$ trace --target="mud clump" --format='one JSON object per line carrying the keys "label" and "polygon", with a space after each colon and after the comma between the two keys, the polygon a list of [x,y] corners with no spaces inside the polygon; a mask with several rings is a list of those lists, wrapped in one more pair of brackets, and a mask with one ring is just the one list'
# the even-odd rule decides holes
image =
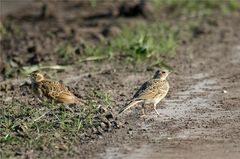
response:
{"label": "mud clump", "polygon": [[104,28],[102,32],[102,33],[105,37],[108,36],[116,36],[120,34],[121,33],[121,29],[119,27],[115,26],[111,26]]}
{"label": "mud clump", "polygon": [[148,18],[152,17],[153,9],[151,5],[146,1],[144,0],[140,0],[142,1],[125,1],[120,5],[119,10],[119,16],[132,17],[138,16],[142,16],[146,18]]}
{"label": "mud clump", "polygon": [[115,129],[117,129],[121,128],[122,124],[117,118],[113,110],[111,109],[108,110],[106,109],[101,108],[103,107],[99,107],[97,115],[95,115],[93,119],[93,123],[94,127],[92,129],[93,134],[102,135],[103,135],[104,132],[111,132]]}

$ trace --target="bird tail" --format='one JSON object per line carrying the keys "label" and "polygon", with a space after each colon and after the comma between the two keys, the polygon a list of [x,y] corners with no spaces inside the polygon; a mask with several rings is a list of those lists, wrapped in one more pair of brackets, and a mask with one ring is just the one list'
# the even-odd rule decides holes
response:
{"label": "bird tail", "polygon": [[139,100],[137,101],[132,101],[120,110],[118,114],[120,114],[124,112],[137,104],[138,103],[143,101]]}

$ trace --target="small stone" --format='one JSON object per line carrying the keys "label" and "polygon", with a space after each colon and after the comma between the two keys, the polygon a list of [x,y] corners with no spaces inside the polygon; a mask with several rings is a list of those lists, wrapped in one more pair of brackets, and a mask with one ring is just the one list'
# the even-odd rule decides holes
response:
{"label": "small stone", "polygon": [[227,93],[227,90],[223,90],[223,93]]}
{"label": "small stone", "polygon": [[121,29],[120,31],[119,27],[115,26],[110,26],[112,27],[106,28],[102,31],[102,34],[105,36],[110,36],[108,35],[112,36],[115,36],[120,34],[121,33]]}
{"label": "small stone", "polygon": [[145,0],[138,1],[136,0],[134,1],[127,1],[123,2],[119,8],[119,15],[121,16],[130,17],[137,16],[141,15],[146,18],[151,17],[152,17],[153,11],[153,7]]}
{"label": "small stone", "polygon": [[131,128],[130,127],[127,133],[127,134],[132,135],[133,133],[133,129]]}
{"label": "small stone", "polygon": [[100,123],[101,128],[103,128],[103,129],[107,127],[107,125],[103,122]]}
{"label": "small stone", "polygon": [[3,100],[6,102],[12,101],[13,98],[11,97],[7,97]]}
{"label": "small stone", "polygon": [[95,134],[99,135],[103,135],[104,130],[99,126],[97,128],[97,133]]}
{"label": "small stone", "polygon": [[94,134],[98,132],[97,128],[93,127],[92,129],[92,133],[94,133]]}

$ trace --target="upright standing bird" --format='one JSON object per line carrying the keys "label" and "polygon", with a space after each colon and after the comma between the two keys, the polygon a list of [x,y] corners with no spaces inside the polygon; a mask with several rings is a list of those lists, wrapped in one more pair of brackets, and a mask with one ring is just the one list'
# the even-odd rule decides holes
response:
{"label": "upright standing bird", "polygon": [[169,84],[166,78],[170,73],[170,71],[166,70],[157,70],[155,74],[152,79],[144,83],[140,88],[135,94],[129,103],[124,108],[119,111],[119,114],[125,111],[139,103],[142,103],[142,115],[145,116],[144,107],[145,104],[153,104],[154,109],[158,116],[160,116],[159,112],[157,111],[156,106],[167,94],[169,89]]}
{"label": "upright standing bird", "polygon": [[81,103],[80,99],[70,92],[67,87],[60,83],[59,82],[46,79],[45,78],[43,74],[36,72],[35,72],[31,74],[30,77],[32,84],[32,88],[34,92],[35,93],[36,93],[41,100],[44,100],[44,98],[47,98],[57,102],[60,103],[70,104]]}

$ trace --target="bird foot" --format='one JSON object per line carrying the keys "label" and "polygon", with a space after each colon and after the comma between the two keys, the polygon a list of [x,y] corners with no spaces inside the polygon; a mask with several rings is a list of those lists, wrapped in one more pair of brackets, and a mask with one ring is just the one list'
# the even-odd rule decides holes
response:
{"label": "bird foot", "polygon": [[141,110],[141,113],[140,118],[145,119],[146,117],[145,111],[143,107]]}
{"label": "bird foot", "polygon": [[142,119],[146,119],[147,115],[146,117],[146,114],[141,114],[140,117]]}
{"label": "bird foot", "polygon": [[158,117],[170,117],[168,115],[160,113],[156,113]]}

